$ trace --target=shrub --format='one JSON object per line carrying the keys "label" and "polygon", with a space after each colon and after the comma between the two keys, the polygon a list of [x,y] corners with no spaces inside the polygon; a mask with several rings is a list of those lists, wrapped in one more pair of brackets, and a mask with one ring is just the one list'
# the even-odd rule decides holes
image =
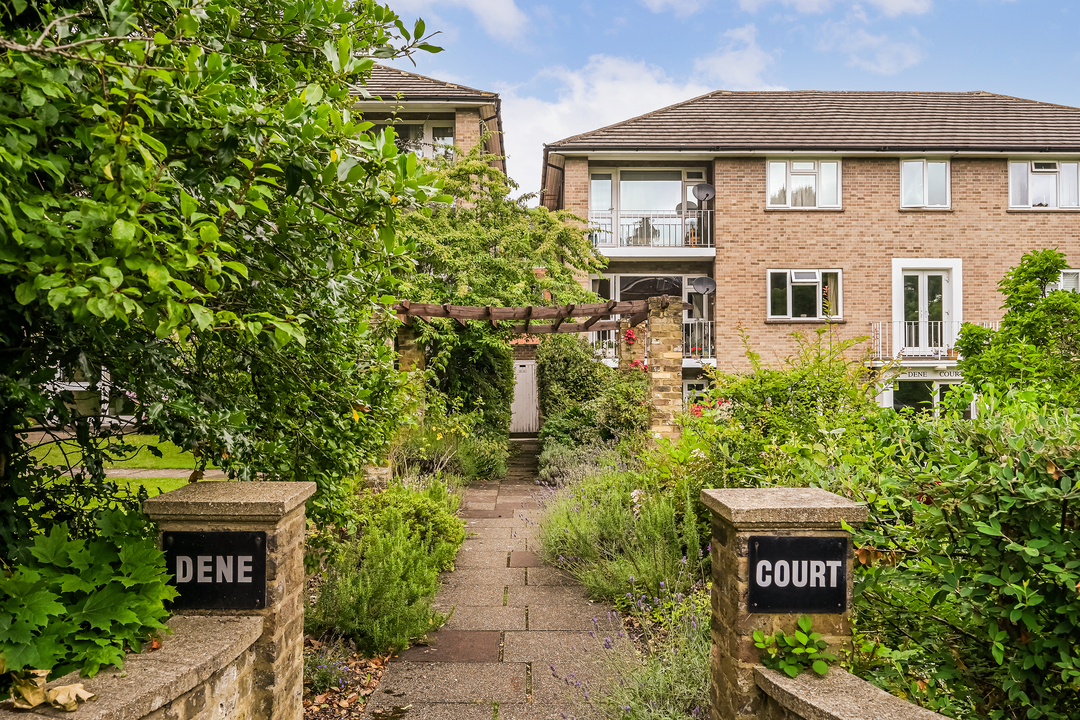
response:
{"label": "shrub", "polygon": [[540,409],[545,419],[569,407],[587,402],[597,397],[615,372],[601,362],[586,338],[569,334],[550,334],[543,336],[537,350],[537,378]]}
{"label": "shrub", "polygon": [[341,542],[330,555],[326,575],[313,605],[307,609],[304,631],[319,636],[351,638],[362,652],[375,653],[406,648],[411,640],[440,625],[444,617],[432,609],[431,602],[438,586],[438,572],[452,567],[453,559],[464,538],[463,524],[451,514],[452,501],[445,484],[435,481],[423,493],[397,485],[380,494],[363,496],[358,502],[358,528],[356,536]]}
{"label": "shrub", "polygon": [[64,525],[54,525],[47,534],[37,535],[29,549],[30,560],[15,565],[10,576],[0,575],[0,668],[15,672],[26,669],[49,669],[51,679],[79,669],[86,677],[94,676],[103,665],[123,666],[125,651],[140,652],[143,642],[166,631],[164,602],[176,596],[176,590],[168,585],[164,557],[141,514],[110,510],[97,513],[97,536],[89,539],[72,539]]}
{"label": "shrub", "polygon": [[332,687],[338,687],[347,681],[349,677],[349,671],[346,658],[346,654],[340,642],[332,642],[323,645],[313,653],[304,655],[303,676],[305,685],[315,694],[321,693]]}

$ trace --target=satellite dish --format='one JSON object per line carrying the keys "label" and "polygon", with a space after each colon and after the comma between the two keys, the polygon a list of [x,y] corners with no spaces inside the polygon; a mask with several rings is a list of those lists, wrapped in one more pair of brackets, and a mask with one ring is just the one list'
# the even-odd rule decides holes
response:
{"label": "satellite dish", "polygon": [[706,183],[702,183],[694,186],[692,190],[694,197],[701,202],[706,202],[713,199],[716,193],[714,186]]}
{"label": "satellite dish", "polygon": [[715,291],[716,288],[716,284],[715,280],[709,277],[698,277],[693,280],[692,284],[695,292],[705,295]]}

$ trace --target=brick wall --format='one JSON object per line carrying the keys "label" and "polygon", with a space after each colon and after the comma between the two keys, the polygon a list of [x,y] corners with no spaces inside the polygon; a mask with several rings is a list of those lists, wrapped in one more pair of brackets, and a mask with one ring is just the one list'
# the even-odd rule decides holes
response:
{"label": "brick wall", "polygon": [[[712,170],[718,196],[715,201],[718,365],[723,369],[748,369],[736,328],[740,323],[748,330],[753,345],[768,362],[791,354],[795,345],[789,333],[823,326],[817,323],[767,323],[766,268],[842,268],[844,324],[838,328],[842,337],[868,336],[872,322],[892,320],[892,258],[960,258],[963,262],[963,319],[967,321],[999,320],[1002,314],[998,280],[1028,251],[1054,246],[1068,255],[1073,266],[1080,266],[1080,212],[1008,212],[1007,160],[955,158],[951,163],[952,207],[949,211],[900,210],[900,164],[898,158],[845,158],[842,162],[842,211],[766,210],[766,159],[721,157],[716,159]],[[567,158],[566,208],[588,209],[588,162],[582,158]],[[638,262],[639,271],[649,272],[647,262]]]}
{"label": "brick wall", "polygon": [[474,108],[460,108],[455,110],[455,119],[454,142],[463,152],[467,153],[478,143],[480,135],[480,123],[481,119],[478,111]]}
{"label": "brick wall", "polygon": [[567,158],[564,170],[564,186],[563,209],[577,214],[584,219],[588,218],[589,166],[587,159],[583,158]]}

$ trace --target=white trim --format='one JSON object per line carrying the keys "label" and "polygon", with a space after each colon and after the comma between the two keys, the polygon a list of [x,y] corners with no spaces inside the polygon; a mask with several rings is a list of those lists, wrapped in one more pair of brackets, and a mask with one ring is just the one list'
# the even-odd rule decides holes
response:
{"label": "white trim", "polygon": [[[830,320],[843,321],[844,297],[844,288],[843,269],[838,267],[830,268],[767,268],[765,275],[765,287],[766,319],[770,320],[819,321],[824,322]],[[793,318],[791,314],[791,307],[792,295],[791,288],[793,284],[802,285],[809,285],[814,283],[803,281],[795,282],[792,275],[796,272],[813,272],[817,273],[816,285],[820,286],[823,281],[822,276],[826,273],[837,273],[839,281],[838,294],[838,313],[831,315],[820,314],[812,318]],[[772,273],[787,273],[787,313],[783,315],[772,315],[771,298],[771,277]],[[818,304],[820,309],[821,301],[819,292]]]}
{"label": "white trim", "polygon": [[[902,208],[918,208],[951,209],[951,163],[948,157],[925,156],[920,158],[906,157],[898,158],[901,186],[900,199]],[[905,193],[903,167],[906,162],[921,161],[923,176],[923,202],[916,205],[909,205],[904,202]],[[944,162],[946,166],[946,205],[929,205],[929,174],[928,169],[931,162]]]}
{"label": "white trim", "polygon": [[[747,157],[751,156],[804,157],[901,157],[920,158],[928,156],[926,151],[894,150],[875,151],[867,150],[776,150],[758,149],[706,151],[700,150],[562,150],[549,147],[549,152],[570,158],[602,157],[607,161],[614,161],[625,155],[626,159],[643,160],[663,160],[675,155],[682,160],[710,160],[717,157]],[[997,159],[1015,156],[1015,150],[958,150],[936,150],[931,155],[951,158],[964,157]],[[1026,152],[1022,157],[1080,158],[1080,151],[1063,151],[1059,152]]]}
{"label": "white trim", "polygon": [[[843,160],[839,157],[828,157],[825,162],[835,163],[837,167],[836,184],[837,204],[822,204],[821,199],[821,158],[813,156],[792,156],[779,159],[767,157],[765,170],[766,192],[766,209],[812,210],[817,209],[843,209]],[[815,196],[816,204],[812,206],[791,206],[792,180],[793,175],[799,176],[812,174],[815,178]],[[786,166],[785,192],[787,200],[782,204],[772,204],[771,200],[770,175],[770,166],[771,162],[783,162]],[[804,162],[815,164],[813,170],[793,170],[793,163]]]}
{"label": "white trim", "polygon": [[[1027,155],[1011,157],[1007,159],[1006,173],[1007,193],[1007,205],[1010,210],[1051,211],[1080,211],[1080,197],[1077,198],[1077,204],[1069,205],[1063,205],[1063,189],[1062,185],[1064,176],[1062,164],[1066,162],[1070,164],[1080,163],[1080,159],[1065,155],[1054,154],[1038,158]],[[1056,204],[1048,207],[1036,207],[1031,205],[1032,178],[1041,175],[1056,175]],[[1027,182],[1028,204],[1024,205],[1014,205],[1012,194],[1013,169],[1015,165],[1027,165]],[[1056,166],[1054,170],[1044,169],[1036,170],[1034,166],[1035,162],[1051,162],[1055,162]],[[1080,181],[1080,168],[1077,168],[1078,174],[1077,180]]]}
{"label": "white trim", "polygon": [[662,261],[692,260],[698,258],[716,258],[716,247],[706,248],[678,246],[671,248],[678,252],[665,253],[665,247],[598,245],[594,248],[606,257],[614,259]]}
{"label": "white trim", "polygon": [[949,320],[963,323],[963,291],[962,258],[892,258],[892,322],[896,323],[904,321],[903,308],[903,271],[908,270],[949,270],[949,283],[951,287],[951,316]]}

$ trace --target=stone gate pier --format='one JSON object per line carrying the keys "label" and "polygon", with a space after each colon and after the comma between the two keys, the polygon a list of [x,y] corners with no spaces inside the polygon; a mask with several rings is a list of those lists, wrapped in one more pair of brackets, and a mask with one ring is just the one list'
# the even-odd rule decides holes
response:
{"label": "stone gate pier", "polygon": [[944,716],[925,710],[887,693],[835,666],[823,678],[806,671],[796,678],[762,667],[752,636],[758,630],[769,636],[780,630],[793,635],[800,617],[807,614],[813,619],[813,631],[820,633],[835,654],[850,650],[854,546],[845,525],[856,527],[867,521],[866,507],[820,488],[775,488],[767,489],[705,489],[700,498],[711,512],[712,609],[711,720],[944,720]]}

